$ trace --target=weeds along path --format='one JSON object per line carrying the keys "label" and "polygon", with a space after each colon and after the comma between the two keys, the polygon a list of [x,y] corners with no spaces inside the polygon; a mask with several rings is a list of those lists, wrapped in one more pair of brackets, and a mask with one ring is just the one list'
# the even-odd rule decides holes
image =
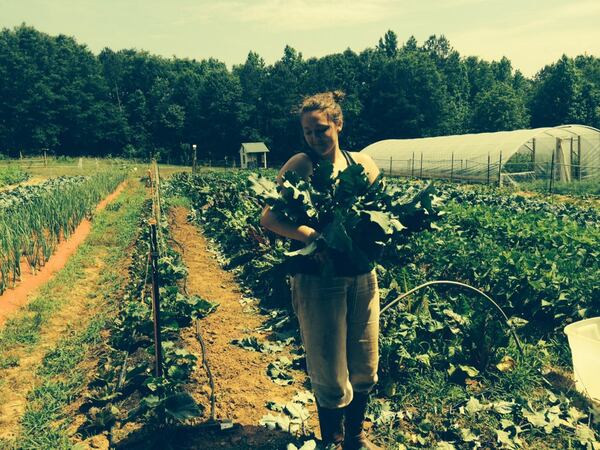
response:
{"label": "weeds along path", "polygon": [[[144,195],[144,191],[130,181],[123,184],[110,196],[104,200],[97,210],[98,214],[93,224],[85,224],[76,238],[81,240],[91,234],[70,259],[63,253],[58,254],[64,258],[61,270],[34,295],[28,305],[14,314],[0,332],[0,448],[6,442],[11,442],[22,432],[20,420],[26,410],[31,410],[28,398],[30,392],[41,383],[39,373],[44,366],[45,357],[59,345],[61,341],[85,330],[91,320],[100,316],[107,308],[106,293],[114,290],[120,282],[127,265],[125,244],[119,230],[122,226],[123,218],[127,211],[134,209],[135,197]],[[109,211],[100,212],[106,204],[121,194],[119,203],[127,203],[127,207],[113,208]]]}
{"label": "weeds along path", "polygon": [[[69,259],[90,233],[92,228],[91,221],[87,219],[83,219],[72,234],[65,240],[58,245],[55,251],[42,268],[34,273],[23,258],[22,265],[22,273],[20,283],[13,289],[7,289],[4,293],[0,294],[0,327],[6,322],[7,318],[19,308],[27,303],[28,297],[43,285],[49,281],[55,273],[63,268]],[[97,205],[95,211],[97,213],[101,211],[121,193],[126,187],[127,181],[124,181],[110,194]]]}
{"label": "weeds along path", "polygon": [[[202,435],[201,431],[180,448],[227,448],[236,449],[255,448],[274,449],[285,448],[285,443],[292,441],[290,433],[271,432],[259,425],[259,421],[265,414],[274,413],[265,406],[267,400],[285,404],[290,401],[298,391],[307,390],[305,373],[297,370],[291,371],[295,381],[291,385],[283,386],[274,383],[267,375],[267,367],[269,363],[284,355],[293,360],[288,348],[276,355],[249,351],[232,344],[232,340],[253,336],[265,341],[269,337],[255,330],[268,319],[249,304],[241,305],[241,290],[233,275],[221,268],[213,253],[209,250],[207,241],[196,226],[187,222],[188,209],[177,207],[172,210],[170,218],[171,236],[182,246],[179,250],[188,269],[187,290],[190,294],[196,294],[210,301],[219,303],[217,310],[201,321],[201,330],[206,346],[208,360],[214,379],[216,391],[216,418],[229,418],[242,427],[236,431]],[[207,417],[210,411],[210,388],[205,371],[199,367],[188,390],[205,407]],[[201,359],[201,348],[193,329],[188,329],[184,338],[190,349]],[[309,408],[310,415],[309,428],[316,429],[315,408],[312,404]]]}

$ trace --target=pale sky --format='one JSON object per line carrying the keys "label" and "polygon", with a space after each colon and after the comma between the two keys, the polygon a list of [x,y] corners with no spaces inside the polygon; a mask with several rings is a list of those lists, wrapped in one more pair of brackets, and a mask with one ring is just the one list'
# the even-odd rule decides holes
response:
{"label": "pale sky", "polygon": [[482,0],[349,0],[345,1],[323,0],[170,0],[0,0],[0,27],[12,28],[23,22],[51,35],[64,34],[75,37],[80,44],[85,44],[96,54],[106,46],[112,49],[135,48],[167,57],[204,59],[214,57],[230,66],[244,62],[249,51],[256,51],[269,65],[282,57],[285,44],[291,45],[306,58],[341,52],[349,47],[357,53],[368,47],[373,47],[389,28],[397,33],[400,45],[413,34],[421,44],[432,34],[444,34],[461,56],[478,56],[487,60],[497,60],[506,55],[526,76],[532,76],[545,65],[554,62],[564,53],[571,57],[585,53],[600,57],[600,0],[506,0],[502,1]]}

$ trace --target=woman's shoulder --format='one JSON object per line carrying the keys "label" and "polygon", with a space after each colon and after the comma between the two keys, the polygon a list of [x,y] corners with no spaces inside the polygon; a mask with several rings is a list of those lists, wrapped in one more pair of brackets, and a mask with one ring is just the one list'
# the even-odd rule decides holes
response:
{"label": "woman's shoulder", "polygon": [[278,178],[281,178],[286,172],[291,171],[296,172],[299,176],[304,177],[308,176],[312,173],[312,169],[313,165],[310,156],[305,153],[301,152],[295,154],[291,157],[288,160],[281,168],[279,172]]}
{"label": "woman's shoulder", "polygon": [[368,153],[360,152],[347,152],[354,161],[358,164],[362,165],[369,178],[371,182],[376,178],[379,173],[379,169],[377,165],[373,159]]}
{"label": "woman's shoulder", "polygon": [[304,152],[298,152],[291,156],[286,163],[287,164],[301,165],[312,164],[312,160],[308,154]]}

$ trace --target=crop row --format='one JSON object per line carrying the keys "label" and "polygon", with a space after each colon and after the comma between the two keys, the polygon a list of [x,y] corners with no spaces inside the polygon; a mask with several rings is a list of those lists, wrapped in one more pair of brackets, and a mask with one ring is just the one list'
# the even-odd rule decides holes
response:
{"label": "crop row", "polygon": [[[381,261],[380,276],[385,288],[392,280],[403,280],[408,288],[431,279],[454,279],[484,289],[505,308],[509,316],[517,316],[532,323],[531,332],[538,328],[549,333],[575,320],[600,314],[599,308],[600,288],[595,281],[600,277],[600,215],[597,209],[514,196],[504,196],[492,193],[489,189],[478,191],[458,189],[452,185],[435,186],[445,203],[446,218],[440,225],[440,229],[413,234],[400,245],[388,249]],[[274,292],[281,283],[276,280],[282,277],[277,267],[284,259],[288,244],[263,230],[259,225],[260,203],[250,190],[246,173],[229,174],[214,172],[203,175],[178,174],[172,179],[171,191],[189,197],[195,205],[198,218],[207,234],[216,239],[229,259],[228,268],[239,267],[252,286],[262,291],[260,297],[276,303],[281,292]],[[398,182],[399,187],[408,187],[408,182]],[[266,281],[278,286],[263,286]]]}
{"label": "crop row", "polygon": [[0,293],[20,279],[22,263],[23,257],[34,271],[39,269],[48,259],[61,239],[66,238],[72,233],[83,218],[90,215],[98,202],[116,188],[126,178],[126,173],[121,171],[99,173],[91,177],[62,177],[49,180],[39,185],[18,187],[9,191],[0,193]]}
{"label": "crop row", "polygon": [[90,387],[91,391],[81,409],[88,415],[82,430],[84,435],[93,435],[113,428],[112,435],[119,441],[127,432],[119,432],[118,428],[130,422],[159,426],[201,416],[203,410],[184,389],[194,368],[201,362],[182,345],[180,330],[184,327],[190,326],[195,319],[203,317],[213,311],[217,306],[195,295],[186,295],[178,285],[178,281],[187,276],[187,270],[178,254],[167,243],[169,232],[166,222],[160,223],[159,248],[164,249],[158,257],[158,278],[160,282],[160,303],[163,363],[161,376],[157,375],[154,354],[154,328],[150,276],[151,265],[149,259],[151,236],[149,222],[152,209],[150,199],[144,206],[128,272],[128,283],[117,306],[115,317],[109,323],[109,345],[101,356],[97,374]]}

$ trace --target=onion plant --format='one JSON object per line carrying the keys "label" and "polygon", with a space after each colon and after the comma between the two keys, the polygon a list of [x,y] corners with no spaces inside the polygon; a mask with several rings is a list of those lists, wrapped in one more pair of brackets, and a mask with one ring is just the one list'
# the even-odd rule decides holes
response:
{"label": "onion plant", "polygon": [[70,236],[83,218],[90,215],[97,203],[114,189],[127,176],[125,171],[99,172],[93,176],[64,177],[54,178],[38,185],[18,187],[9,191],[0,193],[0,293],[20,279],[22,262],[26,261],[33,271],[42,267],[54,251],[60,241]]}

